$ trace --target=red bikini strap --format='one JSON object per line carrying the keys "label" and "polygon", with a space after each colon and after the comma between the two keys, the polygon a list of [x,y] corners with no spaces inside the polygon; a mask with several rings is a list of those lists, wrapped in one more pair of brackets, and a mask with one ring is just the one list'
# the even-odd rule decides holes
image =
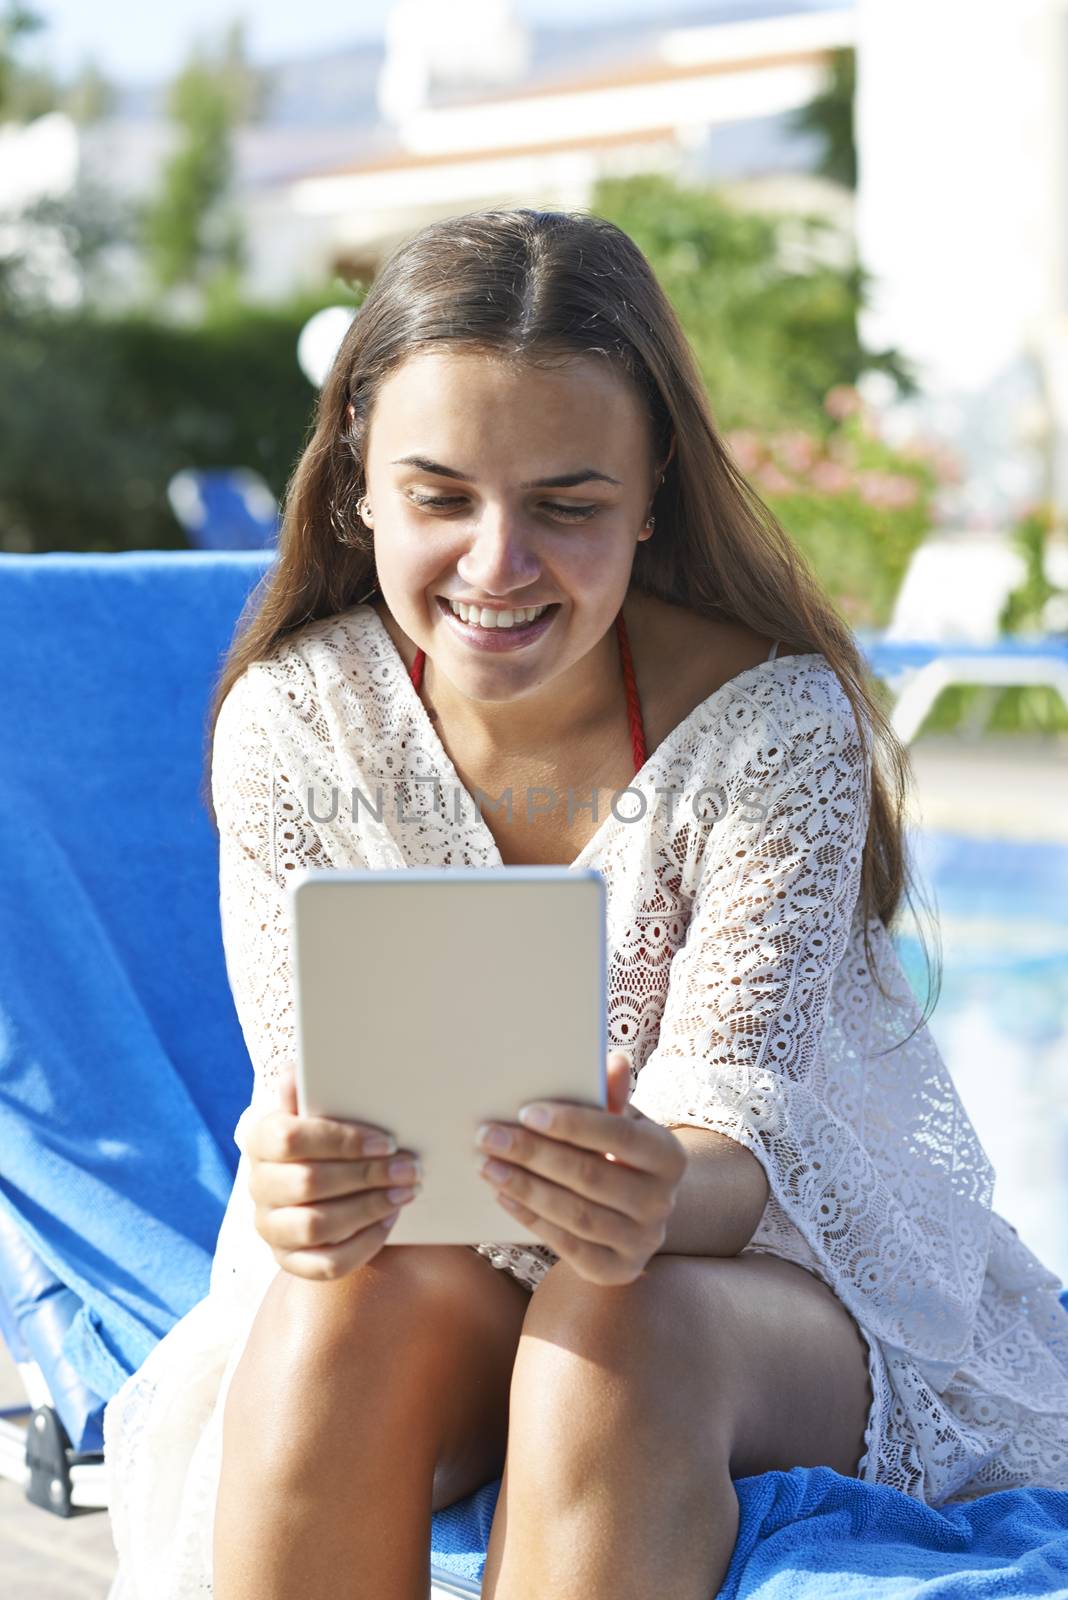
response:
{"label": "red bikini strap", "polygon": [[645,764],[647,757],[641,710],[627,633],[621,609],[616,618],[616,625],[621,657],[631,737],[632,749],[636,775]]}

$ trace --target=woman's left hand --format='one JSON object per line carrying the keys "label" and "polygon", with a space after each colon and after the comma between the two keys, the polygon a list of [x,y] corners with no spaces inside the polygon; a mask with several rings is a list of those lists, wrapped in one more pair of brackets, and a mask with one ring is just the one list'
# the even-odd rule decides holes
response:
{"label": "woman's left hand", "polygon": [[[493,1122],[480,1128],[477,1143],[488,1159],[479,1174],[496,1189],[498,1202],[587,1280],[611,1286],[636,1280],[663,1244],[676,1193],[687,1165],[686,1148],[673,1133],[629,1105],[630,1065],[626,1055],[615,1050],[607,1056],[608,1110],[553,1100],[535,1102],[519,1112],[521,1124]],[[526,1114],[537,1108],[550,1113],[550,1126],[538,1130]],[[505,1131],[511,1142],[500,1151],[486,1141],[487,1131]]]}

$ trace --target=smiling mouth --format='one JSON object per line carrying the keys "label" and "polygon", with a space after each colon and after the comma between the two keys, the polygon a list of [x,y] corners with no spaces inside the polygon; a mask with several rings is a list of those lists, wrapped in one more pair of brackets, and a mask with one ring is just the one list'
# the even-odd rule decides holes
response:
{"label": "smiling mouth", "polygon": [[498,613],[507,610],[541,610],[556,602],[528,602],[521,606],[516,605],[510,606],[486,602],[476,602],[463,597],[454,597],[443,594],[436,596],[450,605],[457,604],[476,608],[480,610],[485,609]]}
{"label": "smiling mouth", "polygon": [[[464,626],[486,633],[518,633],[542,623],[559,608],[559,602],[547,603],[534,607],[484,607],[465,602],[451,602],[447,596],[439,594],[435,597],[442,613]],[[483,625],[477,621],[472,622],[462,617],[454,608],[454,604],[461,604],[470,610],[487,610],[498,616],[507,611],[514,616],[517,611],[535,610],[537,614],[533,617],[503,625],[497,624]]]}

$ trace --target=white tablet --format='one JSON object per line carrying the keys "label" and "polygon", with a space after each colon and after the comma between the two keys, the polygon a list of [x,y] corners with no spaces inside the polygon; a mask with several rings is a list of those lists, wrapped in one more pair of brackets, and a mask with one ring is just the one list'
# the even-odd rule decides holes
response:
{"label": "white tablet", "polygon": [[550,866],[360,870],[300,868],[291,879],[290,916],[295,982],[298,1106],[301,1113],[356,1121],[384,1129],[422,1160],[423,1180],[419,1196],[403,1205],[388,1243],[529,1243],[537,1237],[498,1204],[492,1188],[478,1173],[487,1155],[474,1142],[483,1120],[515,1121],[521,1105],[543,1097],[606,1107],[606,891],[600,871]]}

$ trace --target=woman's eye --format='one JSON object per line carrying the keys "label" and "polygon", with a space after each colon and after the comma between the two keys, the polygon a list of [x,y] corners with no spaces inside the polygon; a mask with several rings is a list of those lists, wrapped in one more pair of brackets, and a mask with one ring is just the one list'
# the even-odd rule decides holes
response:
{"label": "woman's eye", "polygon": [[[584,506],[564,505],[559,503],[543,502],[544,508],[558,515],[574,519],[587,519],[600,508],[595,505]],[[418,496],[408,496],[412,503],[418,506],[440,509],[452,508],[463,503],[464,497]]]}
{"label": "woman's eye", "polygon": [[410,501],[418,507],[427,507],[442,508],[454,505],[461,501],[462,497],[409,496]]}

